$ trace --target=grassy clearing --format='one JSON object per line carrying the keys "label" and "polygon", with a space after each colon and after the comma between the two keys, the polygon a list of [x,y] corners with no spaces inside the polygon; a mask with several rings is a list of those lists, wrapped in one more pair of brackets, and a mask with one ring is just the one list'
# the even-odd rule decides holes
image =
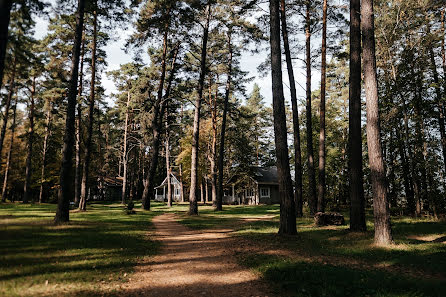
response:
{"label": "grassy clearing", "polygon": [[[278,295],[285,296],[446,296],[446,223],[434,221],[430,219],[418,219],[403,217],[392,217],[395,245],[389,248],[377,247],[373,245],[373,218],[370,210],[367,215],[368,233],[349,233],[348,226],[348,212],[344,213],[347,225],[336,227],[315,227],[312,220],[309,216],[297,220],[299,235],[294,237],[281,237],[277,235],[279,215],[279,206],[226,206],[224,212],[216,213],[210,208],[200,207],[200,217],[182,217],[182,223],[193,228],[223,227],[228,225],[236,229],[235,236],[240,236],[252,243],[246,252],[241,252],[237,255],[241,263],[259,273],[269,282],[275,285]],[[263,219],[251,221],[248,219],[263,216]],[[179,207],[171,211],[180,211]]]}
{"label": "grassy clearing", "polygon": [[56,226],[52,223],[56,205],[45,205],[0,204],[0,296],[94,296],[118,291],[120,285],[130,280],[133,267],[144,257],[152,255],[158,250],[158,244],[147,237],[147,233],[153,213],[138,211],[133,215],[125,214],[120,204],[89,204],[87,212],[70,213],[70,224]]}

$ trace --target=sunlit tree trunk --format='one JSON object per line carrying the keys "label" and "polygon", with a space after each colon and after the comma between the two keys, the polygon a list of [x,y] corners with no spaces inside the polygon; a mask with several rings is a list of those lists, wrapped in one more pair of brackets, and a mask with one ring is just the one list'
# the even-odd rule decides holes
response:
{"label": "sunlit tree trunk", "polygon": [[296,218],[293,188],[291,180],[287,140],[287,136],[286,119],[282,78],[280,31],[280,11],[279,13],[280,0],[270,0],[270,36],[271,58],[273,105],[274,125],[276,158],[276,162],[278,171],[279,191],[281,200],[280,209],[280,221],[279,234],[293,235],[297,233],[296,226]]}
{"label": "sunlit tree trunk", "polygon": [[308,189],[308,202],[310,210],[310,214],[313,215],[315,214],[317,207],[317,202],[316,185],[314,163],[313,141],[312,130],[311,93],[311,12],[310,14],[311,6],[311,1],[307,0],[306,3],[305,35],[306,39],[306,123],[307,149],[308,171],[309,188]]}
{"label": "sunlit tree trunk", "polygon": [[39,199],[39,203],[42,203],[44,199],[43,198],[45,174],[46,166],[46,161],[48,146],[48,142],[50,134],[51,128],[50,129],[52,111],[51,102],[47,102],[49,104],[46,116],[45,129],[44,139],[43,143],[42,156],[41,162],[42,164],[41,171],[40,186]]}
{"label": "sunlit tree trunk", "polygon": [[56,224],[69,221],[69,203],[73,195],[72,182],[72,162],[75,132],[75,114],[78,76],[80,51],[81,47],[82,32],[84,17],[85,0],[78,0],[78,6],[76,14],[76,23],[74,43],[72,56],[69,87],[67,99],[68,99],[65,131],[63,148],[62,151],[62,160],[60,176],[60,188],[58,198],[58,205],[56,215],[54,219]]}
{"label": "sunlit tree trunk", "polygon": [[28,203],[31,189],[30,189],[32,169],[32,154],[33,150],[34,128],[34,118],[35,100],[36,86],[35,77],[33,77],[32,81],[31,98],[29,114],[29,119],[28,142],[28,146],[26,162],[25,175],[24,192],[23,199],[23,203]]}
{"label": "sunlit tree trunk", "polygon": [[296,186],[294,196],[297,217],[302,217],[303,213],[303,204],[302,173],[302,166],[301,151],[300,136],[299,119],[297,101],[297,97],[296,86],[294,77],[294,73],[290,50],[288,38],[288,33],[286,19],[286,13],[285,0],[281,0],[281,14],[282,36],[289,80],[291,97],[293,120],[294,151],[295,179]]}
{"label": "sunlit tree trunk", "polygon": [[199,137],[200,113],[203,94],[204,82],[206,71],[206,65],[207,49],[209,25],[211,13],[211,6],[209,0],[206,9],[206,22],[204,28],[202,39],[200,74],[198,84],[197,97],[195,101],[195,105],[193,127],[191,160],[191,174],[190,187],[189,200],[190,204],[189,209],[189,215],[198,215],[198,204],[197,206],[198,194],[198,163]]}
{"label": "sunlit tree trunk", "polygon": [[350,207],[350,230],[364,232],[366,228],[364,202],[363,175],[362,162],[362,146],[361,123],[361,43],[360,20],[360,0],[350,0],[350,67],[349,100],[349,167],[349,193],[351,206]]}
{"label": "sunlit tree trunk", "polygon": [[168,206],[172,208],[172,197],[171,178],[171,174],[170,153],[170,137],[169,128],[170,130],[169,123],[169,119],[168,106],[166,109],[166,120],[165,127],[166,125],[165,142],[165,150],[166,166],[167,186],[168,187],[167,192],[167,198]]}
{"label": "sunlit tree trunk", "polygon": [[389,206],[387,196],[387,183],[380,136],[378,85],[377,81],[376,72],[375,40],[374,33],[374,23],[373,0],[362,0],[361,12],[362,16],[363,55],[364,71],[364,79],[366,100],[367,112],[367,138],[369,162],[373,195],[373,203],[375,230],[375,235],[374,240],[375,244],[384,245],[391,244],[393,240],[391,231]]}

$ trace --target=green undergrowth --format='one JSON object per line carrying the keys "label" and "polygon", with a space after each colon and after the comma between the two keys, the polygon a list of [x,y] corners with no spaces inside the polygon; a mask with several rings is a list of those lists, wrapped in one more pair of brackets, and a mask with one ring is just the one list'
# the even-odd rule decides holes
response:
{"label": "green undergrowth", "polygon": [[95,296],[119,291],[119,287],[130,279],[135,265],[145,257],[155,254],[159,246],[157,242],[151,241],[147,234],[155,213],[139,211],[132,215],[126,214],[122,205],[110,203],[88,205],[88,212],[71,212],[69,224],[54,226],[53,221],[56,206],[45,204],[40,205],[8,204],[0,204],[0,296]]}

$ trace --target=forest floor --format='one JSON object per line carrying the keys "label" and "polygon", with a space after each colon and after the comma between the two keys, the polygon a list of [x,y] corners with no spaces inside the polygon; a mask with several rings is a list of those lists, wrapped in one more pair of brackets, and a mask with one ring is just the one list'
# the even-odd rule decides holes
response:
{"label": "forest floor", "polygon": [[137,204],[135,215],[127,215],[120,204],[106,203],[89,204],[87,212],[71,212],[69,224],[57,226],[53,224],[55,205],[16,204],[0,204],[0,296],[132,296],[137,295],[160,296],[344,296],[445,296],[446,280],[446,222],[426,218],[392,217],[395,245],[387,248],[373,246],[373,218],[369,209],[367,213],[367,233],[353,233],[348,231],[348,211],[344,211],[346,226],[328,227],[314,227],[312,218],[307,215],[297,220],[298,236],[278,236],[279,206],[225,206],[223,212],[214,212],[211,206],[199,206],[200,216],[185,216],[188,204],[178,204],[171,208],[159,203],[153,203],[151,212],[142,211]]}

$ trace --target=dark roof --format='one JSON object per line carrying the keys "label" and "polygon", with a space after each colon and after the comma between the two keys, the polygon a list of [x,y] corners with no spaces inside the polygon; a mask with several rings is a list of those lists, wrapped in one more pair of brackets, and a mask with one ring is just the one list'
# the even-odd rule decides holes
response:
{"label": "dark roof", "polygon": [[276,166],[272,166],[270,167],[256,167],[252,169],[254,173],[252,177],[257,183],[261,183],[278,184],[278,175],[277,168]]}
{"label": "dark roof", "polygon": [[121,177],[108,177],[106,176],[101,178],[103,179],[105,185],[109,187],[122,187],[123,182],[123,178]]}

